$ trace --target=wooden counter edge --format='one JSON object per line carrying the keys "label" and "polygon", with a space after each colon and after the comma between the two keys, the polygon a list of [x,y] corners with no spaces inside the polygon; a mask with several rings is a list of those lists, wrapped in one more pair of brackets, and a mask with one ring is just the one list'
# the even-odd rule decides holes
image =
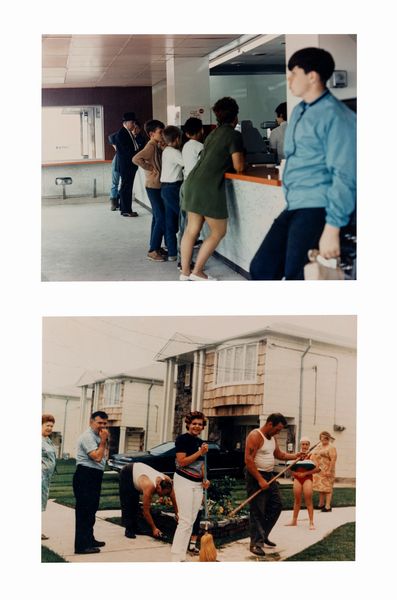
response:
{"label": "wooden counter edge", "polygon": [[243,181],[247,181],[257,183],[279,187],[281,187],[282,184],[280,180],[272,179],[267,179],[266,177],[262,177],[243,174],[231,173],[226,173],[225,176],[226,179],[234,179]]}

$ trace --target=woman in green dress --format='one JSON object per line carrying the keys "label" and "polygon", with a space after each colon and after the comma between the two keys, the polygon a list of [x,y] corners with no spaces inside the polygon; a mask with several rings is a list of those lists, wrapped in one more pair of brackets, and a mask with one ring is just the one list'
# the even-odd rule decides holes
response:
{"label": "woman in green dress", "polygon": [[[181,208],[187,212],[187,223],[181,243],[181,259],[182,267],[180,280],[207,280],[212,278],[204,272],[206,263],[226,233],[228,216],[224,176],[227,171],[243,172],[244,165],[243,143],[241,133],[235,130],[238,120],[239,107],[233,98],[226,97],[217,101],[212,109],[217,119],[218,126],[209,135],[206,140],[198,162],[187,178],[183,186]],[[210,233],[203,242],[198,253],[194,268],[190,270],[193,248],[204,222],[207,223]]]}
{"label": "woman in green dress", "polygon": [[[53,416],[49,414],[43,414],[42,417],[42,490],[42,512],[45,511],[49,495],[50,481],[55,469],[56,463],[56,452],[55,447],[50,438],[55,422],[55,420]],[[42,533],[41,537],[42,541],[49,538]]]}

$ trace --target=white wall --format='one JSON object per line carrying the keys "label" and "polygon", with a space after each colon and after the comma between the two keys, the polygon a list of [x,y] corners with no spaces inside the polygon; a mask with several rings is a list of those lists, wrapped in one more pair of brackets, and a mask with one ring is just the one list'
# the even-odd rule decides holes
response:
{"label": "white wall", "polygon": [[332,92],[337,98],[342,99],[357,98],[357,43],[355,38],[350,35],[324,35],[320,34],[319,39],[320,47],[330,52],[334,58],[336,70],[347,70],[347,82],[348,84],[346,88],[331,88]]}
{"label": "white wall", "polygon": [[[246,120],[251,120],[256,128],[264,135],[265,131],[260,129],[260,123],[266,120],[270,120],[275,121],[275,109],[277,105],[286,100],[286,78],[284,74],[270,74],[268,75],[252,75],[214,76],[210,76],[210,90],[211,106],[219,99],[225,96],[230,96],[234,98],[239,106],[239,121]],[[212,113],[212,123],[216,122]]]}
{"label": "white wall", "polygon": [[[338,452],[337,477],[355,477],[356,425],[356,358],[355,353],[314,343],[304,358],[302,397],[302,435],[308,436],[313,444],[317,441],[322,430],[328,430],[335,438],[335,446]],[[265,362],[264,415],[279,411],[287,417],[294,418],[293,424],[298,428],[299,416],[299,401],[301,357],[307,345],[273,339],[275,346],[271,347],[271,339],[267,347]],[[341,425],[347,428],[342,432],[334,432],[333,428],[334,424]],[[282,349],[278,345],[288,347]]]}
{"label": "white wall", "polygon": [[[146,426],[148,402],[148,395],[150,384],[149,382],[141,383],[135,381],[125,383],[123,402],[122,420],[121,425],[128,427],[143,427],[146,431]],[[149,428],[147,447],[150,448],[160,443],[161,429],[163,414],[163,385],[156,384],[151,388],[150,395]]]}
{"label": "white wall", "polygon": [[[357,95],[357,45],[355,37],[347,34],[339,35],[331,35],[303,34],[289,35],[285,35],[286,45],[286,64],[294,52],[305,47],[320,47],[330,52],[334,58],[336,70],[347,70],[348,86],[345,88],[330,88],[332,92],[337,98],[342,99],[355,98]],[[295,105],[299,103],[301,99],[294,96],[287,90],[288,116]]]}
{"label": "white wall", "polygon": [[167,89],[166,80],[165,80],[157,84],[152,87],[152,96],[153,114],[153,118],[161,121],[167,125]]}

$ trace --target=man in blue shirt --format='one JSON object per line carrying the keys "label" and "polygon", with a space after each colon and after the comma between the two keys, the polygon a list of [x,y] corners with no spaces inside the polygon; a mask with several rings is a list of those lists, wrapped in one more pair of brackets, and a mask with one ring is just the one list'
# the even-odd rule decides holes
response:
{"label": "man in blue shirt", "polygon": [[313,47],[300,50],[293,54],[288,63],[290,74],[288,78],[291,93],[303,99],[293,110],[286,132],[284,146],[286,161],[283,177],[283,186],[287,207],[274,222],[252,261],[250,267],[251,278],[256,280],[303,279],[303,267],[308,261],[307,251],[316,247],[324,258],[335,258],[340,256],[340,230],[349,223],[350,218],[355,209],[356,195],[356,116],[350,109],[332,95],[326,85],[335,68],[334,61],[330,53],[322,49]]}
{"label": "man in blue shirt", "polygon": [[105,546],[105,542],[95,540],[94,533],[95,516],[99,506],[102,480],[107,456],[107,442],[109,434],[106,428],[108,416],[104,411],[96,411],[91,415],[90,426],[80,437],[77,444],[76,469],[73,479],[73,488],[75,499],[75,554],[90,554],[100,552],[100,547]]}

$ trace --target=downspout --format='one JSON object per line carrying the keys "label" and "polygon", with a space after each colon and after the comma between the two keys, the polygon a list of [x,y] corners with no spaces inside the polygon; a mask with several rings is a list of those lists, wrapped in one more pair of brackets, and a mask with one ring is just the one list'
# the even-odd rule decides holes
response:
{"label": "downspout", "polygon": [[304,359],[306,355],[310,349],[312,345],[312,341],[310,339],[308,345],[301,357],[300,372],[300,383],[299,398],[298,421],[298,433],[297,437],[295,441],[295,446],[297,450],[299,447],[299,442],[301,437],[302,431],[302,421],[303,399],[303,365]]}
{"label": "downspout", "polygon": [[153,379],[152,381],[148,388],[147,397],[147,408],[146,423],[145,436],[145,440],[144,449],[147,450],[147,446],[149,433],[149,422],[150,402],[151,390],[154,384],[154,383]]}
{"label": "downspout", "polygon": [[67,398],[66,401],[65,405],[64,418],[63,428],[62,437],[61,454],[61,458],[63,457],[64,451],[65,438],[66,426],[67,406],[68,406],[69,398]]}

